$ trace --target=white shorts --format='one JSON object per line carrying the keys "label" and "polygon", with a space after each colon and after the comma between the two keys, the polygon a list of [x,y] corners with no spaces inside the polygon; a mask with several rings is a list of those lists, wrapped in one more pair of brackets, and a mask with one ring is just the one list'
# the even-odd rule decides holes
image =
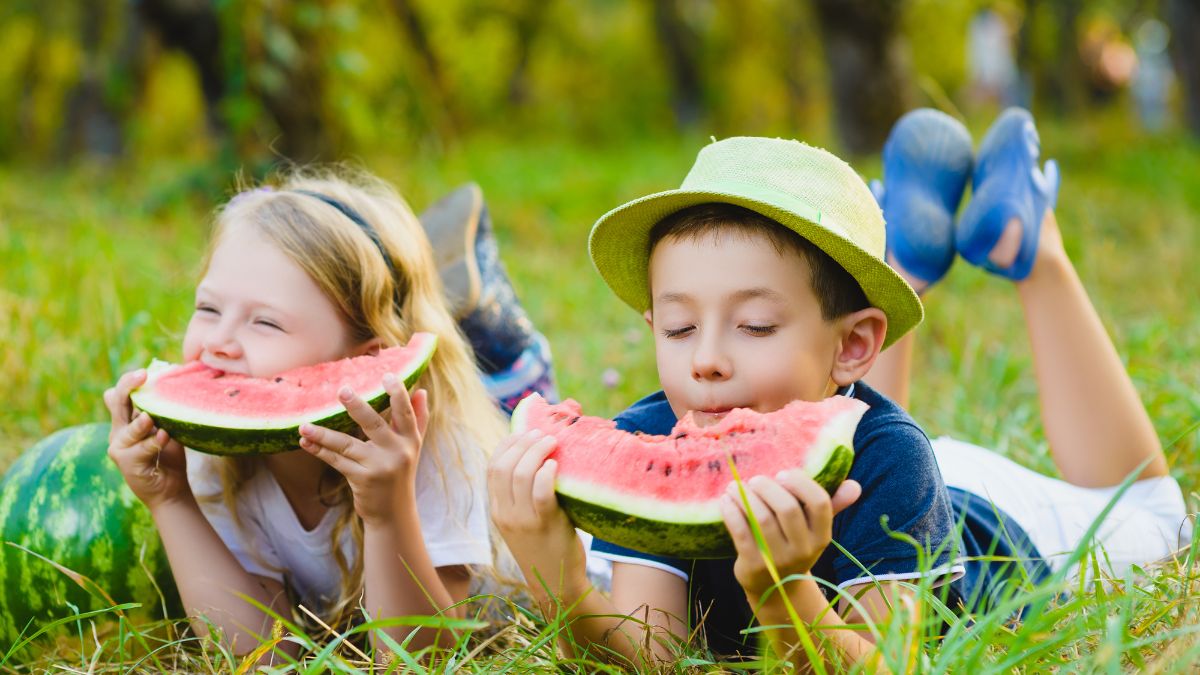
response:
{"label": "white shorts", "polygon": [[[1086,532],[1118,491],[1119,487],[1085,488],[1035,472],[987,449],[947,437],[932,440],[933,450],[947,486],[965,490],[989,500],[1017,522],[1054,570],[1060,569],[1082,540]],[[1130,565],[1142,565],[1165,557],[1191,542],[1191,526],[1181,489],[1176,481],[1169,476],[1135,481],[1120,498],[1098,530],[1097,539],[1100,565],[1110,573],[1122,577]]]}

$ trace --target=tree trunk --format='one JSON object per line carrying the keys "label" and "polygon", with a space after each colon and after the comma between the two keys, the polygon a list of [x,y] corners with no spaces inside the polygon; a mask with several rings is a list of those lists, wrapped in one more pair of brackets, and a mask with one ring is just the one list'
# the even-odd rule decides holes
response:
{"label": "tree trunk", "polygon": [[523,106],[529,100],[529,88],[527,74],[533,42],[540,31],[552,0],[527,0],[521,11],[513,16],[513,26],[516,39],[516,57],[508,79],[507,96],[509,104],[515,107]]}
{"label": "tree trunk", "polygon": [[912,105],[899,20],[904,3],[895,0],[813,0],[829,70],[836,129],[843,146],[850,153],[860,155],[879,152],[893,123]]}
{"label": "tree trunk", "polygon": [[703,109],[703,91],[697,56],[698,38],[683,21],[677,0],[652,0],[654,26],[663,50],[673,85],[672,107],[678,124],[682,126],[691,126],[700,120]]}
{"label": "tree trunk", "polygon": [[217,135],[223,135],[225,128],[224,121],[220,113],[220,103],[225,94],[225,82],[221,61],[220,24],[214,3],[206,0],[140,0],[136,5],[141,16],[148,26],[157,32],[164,46],[182,51],[193,63],[197,70],[206,107],[206,118],[210,131]]}
{"label": "tree trunk", "polygon": [[1191,132],[1200,138],[1200,4],[1195,0],[1168,0],[1165,9],[1165,17],[1171,30],[1170,49],[1175,70],[1180,82],[1184,101],[1185,120]]}
{"label": "tree trunk", "polygon": [[392,4],[403,29],[412,47],[425,70],[432,89],[439,103],[438,107],[444,114],[440,122],[449,129],[442,130],[452,134],[463,127],[462,121],[442,69],[440,61],[430,41],[422,18],[411,0],[393,0]]}

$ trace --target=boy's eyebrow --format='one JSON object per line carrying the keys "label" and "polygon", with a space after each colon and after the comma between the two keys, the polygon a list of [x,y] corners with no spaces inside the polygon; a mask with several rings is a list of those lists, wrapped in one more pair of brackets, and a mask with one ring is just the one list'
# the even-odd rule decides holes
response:
{"label": "boy's eyebrow", "polygon": [[766,287],[754,287],[752,288],[744,289],[731,294],[730,298],[736,301],[740,301],[757,298],[762,298],[777,301],[781,301],[785,298],[781,293]]}

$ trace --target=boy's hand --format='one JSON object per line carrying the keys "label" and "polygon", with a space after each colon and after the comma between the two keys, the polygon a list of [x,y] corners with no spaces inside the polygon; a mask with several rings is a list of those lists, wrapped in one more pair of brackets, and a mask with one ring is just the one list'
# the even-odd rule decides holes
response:
{"label": "boy's hand", "polygon": [[571,522],[559,506],[554,490],[557,462],[547,458],[556,448],[556,440],[535,429],[523,434],[514,434],[503,442],[493,455],[488,467],[488,487],[491,517],[521,567],[531,591],[542,600],[546,591],[562,596],[567,603],[573,601],[587,589],[586,563],[582,545]]}
{"label": "boy's hand", "polygon": [[[782,472],[773,480],[764,476],[755,476],[745,483],[747,500],[764,538],[777,571],[781,579],[793,574],[807,574],[830,543],[833,516],[854,503],[861,494],[861,486],[855,481],[844,481],[832,497],[800,469]],[[738,553],[734,568],[735,575],[748,597],[756,599],[775,584],[757,547],[744,505],[735,483],[731,483],[721,502],[722,515]]]}
{"label": "boy's hand", "polygon": [[424,390],[416,390],[410,398],[404,383],[391,374],[384,377],[384,388],[390,396],[390,422],[348,387],[343,387],[338,395],[350,416],[360,426],[366,437],[364,441],[348,434],[309,424],[300,425],[300,447],[327,463],[345,477],[352,491],[355,510],[366,525],[387,525],[395,522],[395,513],[415,509],[415,476],[422,443],[428,419],[427,395]]}
{"label": "boy's hand", "polygon": [[104,392],[103,399],[111,415],[108,455],[117,466],[133,493],[152,511],[161,504],[191,494],[186,471],[186,457],[182,445],[170,438],[164,430],[156,429],[150,417],[144,412],[135,413],[129,395],[132,390],[144,384],[147,371],[140,369],[123,375],[113,387]]}

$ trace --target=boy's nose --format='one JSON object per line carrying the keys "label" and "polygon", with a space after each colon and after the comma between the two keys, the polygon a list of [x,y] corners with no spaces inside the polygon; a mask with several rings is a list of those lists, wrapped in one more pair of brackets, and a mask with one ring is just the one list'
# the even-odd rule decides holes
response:
{"label": "boy's nose", "polygon": [[721,346],[717,337],[700,338],[692,355],[692,374],[694,379],[703,381],[724,380],[730,377],[733,366]]}

